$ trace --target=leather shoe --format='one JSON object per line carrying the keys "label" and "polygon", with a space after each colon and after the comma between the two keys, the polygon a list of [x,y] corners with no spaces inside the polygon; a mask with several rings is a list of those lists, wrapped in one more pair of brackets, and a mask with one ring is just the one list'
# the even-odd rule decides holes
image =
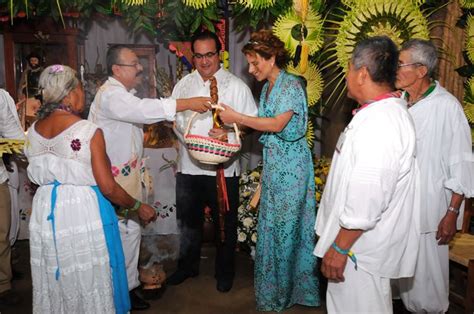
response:
{"label": "leather shoe", "polygon": [[149,308],[150,306],[150,304],[144,300],[138,295],[137,290],[139,288],[135,288],[129,292],[131,305],[131,309],[134,310],[145,310]]}
{"label": "leather shoe", "polygon": [[226,279],[228,280],[222,279],[218,279],[217,281],[216,288],[219,292],[226,293],[230,291],[232,287],[233,283],[233,280],[231,279]]}
{"label": "leather shoe", "polygon": [[188,272],[180,270],[178,270],[169,277],[166,282],[169,285],[178,285],[185,281],[186,279],[196,277],[200,274],[197,272]]}
{"label": "leather shoe", "polygon": [[21,302],[21,298],[20,295],[10,289],[0,293],[0,306],[12,306],[16,305]]}

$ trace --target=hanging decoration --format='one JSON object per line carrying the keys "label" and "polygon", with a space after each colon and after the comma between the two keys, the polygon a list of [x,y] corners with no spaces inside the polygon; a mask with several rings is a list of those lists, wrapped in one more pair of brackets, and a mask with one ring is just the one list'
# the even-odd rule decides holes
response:
{"label": "hanging decoration", "polygon": [[360,40],[374,36],[388,36],[399,45],[411,38],[429,39],[429,33],[428,22],[419,7],[411,0],[390,1],[378,0],[360,0],[351,2],[351,6],[343,20],[339,25],[338,31],[335,40],[335,48],[336,59],[340,67],[342,67],[345,74],[352,53],[355,46]]}
{"label": "hanging decoration", "polygon": [[278,19],[273,26],[273,32],[279,39],[283,41],[291,57],[295,57],[297,47],[303,43],[302,51],[306,49],[309,55],[313,54],[321,48],[323,44],[323,22],[320,15],[309,9],[304,15],[304,19],[292,8],[288,13]]}
{"label": "hanging decoration", "polygon": [[323,89],[323,85],[324,85],[322,76],[319,70],[316,65],[312,62],[310,62],[308,68],[305,72],[302,72],[299,66],[295,67],[291,64],[287,66],[287,72],[303,77],[306,81],[306,87],[308,102],[308,106],[312,106],[316,104],[316,103],[320,98],[322,94]]}
{"label": "hanging decoration", "polygon": [[344,1],[348,8],[340,8],[342,15],[334,15],[326,21],[332,25],[331,29],[336,32],[328,34],[329,42],[328,47],[324,52],[326,56],[320,68],[331,78],[325,86],[331,86],[331,90],[325,102],[332,105],[338,104],[340,99],[345,95],[344,79],[352,53],[357,43],[362,40],[374,36],[387,36],[399,45],[412,38],[429,39],[429,24],[425,15],[429,16],[429,12],[421,10],[419,4],[423,1],[405,0],[394,1],[376,0],[354,0],[352,1]]}

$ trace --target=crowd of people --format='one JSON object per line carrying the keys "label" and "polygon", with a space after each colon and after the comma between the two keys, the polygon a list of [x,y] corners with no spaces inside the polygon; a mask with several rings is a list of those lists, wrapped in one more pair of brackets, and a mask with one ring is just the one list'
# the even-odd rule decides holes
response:
{"label": "crowd of people", "polygon": [[[337,143],[327,183],[317,213],[312,154],[305,137],[308,121],[307,98],[303,79],[285,71],[288,55],[283,42],[268,30],[254,32],[242,51],[248,62],[249,72],[258,81],[265,81],[257,106],[250,90],[242,80],[221,67],[219,56],[222,44],[214,33],[206,31],[194,35],[191,45],[195,70],[176,83],[171,99],[140,99],[133,94],[141,79],[142,67],[136,54],[124,45],[111,46],[107,53],[108,80],[101,86],[92,103],[88,120],[81,120],[80,115],[85,106],[84,91],[75,71],[64,64],[46,67],[39,78],[41,102],[36,121],[29,128],[25,147],[29,179],[39,186],[34,197],[29,227],[34,313],[125,313],[150,307],[139,295],[138,262],[142,226],[156,220],[156,211],[144,202],[143,125],[165,120],[175,121],[175,130],[180,142],[178,170],[176,178],[177,216],[181,233],[177,271],[166,280],[169,285],[178,285],[199,274],[204,207],[210,207],[216,226],[215,278],[217,291],[225,294],[233,288],[237,234],[238,183],[241,169],[237,157],[222,165],[230,209],[219,219],[219,196],[216,189],[216,168],[196,161],[186,150],[184,134],[193,112],[202,113],[190,129],[193,134],[235,142],[235,135],[231,128],[213,128],[211,84],[217,81],[220,119],[225,124],[235,123],[244,131],[256,130],[262,132],[263,158],[254,281],[257,311],[282,311],[296,304],[314,307],[321,306],[320,273],[327,278],[326,306],[329,313],[392,313],[392,287],[396,287],[405,306],[411,312],[442,313],[448,311],[448,244],[453,237],[463,200],[474,196],[474,174],[471,133],[459,101],[435,80],[437,61],[436,47],[428,40],[410,39],[400,49],[387,37],[373,37],[359,41],[352,54],[346,75],[347,95],[359,105]],[[11,289],[10,246],[8,239],[10,207],[5,166],[0,164],[0,304],[14,304],[19,298]],[[12,98],[3,89],[0,94],[0,137],[24,139]]]}

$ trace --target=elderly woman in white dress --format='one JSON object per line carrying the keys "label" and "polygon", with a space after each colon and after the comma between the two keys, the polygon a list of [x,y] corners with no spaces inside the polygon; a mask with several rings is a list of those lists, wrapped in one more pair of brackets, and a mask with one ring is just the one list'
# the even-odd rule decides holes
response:
{"label": "elderly woman in white dress", "polygon": [[[42,91],[42,104],[37,113],[38,120],[28,130],[28,142],[25,152],[29,160],[28,175],[31,181],[39,185],[33,201],[31,218],[29,226],[32,276],[33,284],[33,313],[127,313],[130,309],[130,304],[124,260],[115,212],[109,200],[118,205],[143,212],[148,205],[140,203],[127,194],[114,180],[111,173],[109,160],[106,154],[102,131],[94,124],[78,117],[84,106],[84,92],[74,70],[64,65],[54,65],[45,69],[41,75],[39,84]],[[156,219],[156,215],[141,215],[141,219],[146,223]]]}

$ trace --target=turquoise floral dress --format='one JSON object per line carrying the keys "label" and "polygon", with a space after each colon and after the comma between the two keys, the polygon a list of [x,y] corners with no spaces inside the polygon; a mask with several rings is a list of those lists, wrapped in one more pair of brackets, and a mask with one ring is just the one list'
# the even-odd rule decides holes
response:
{"label": "turquoise floral dress", "polygon": [[320,306],[319,283],[315,274],[317,263],[316,257],[312,254],[315,244],[314,226],[316,213],[314,171],[311,153],[308,147],[305,136],[308,118],[306,95],[300,79],[282,70],[279,75],[269,96],[266,99],[269,83],[265,84],[261,94],[259,110],[259,117],[274,117],[289,110],[294,112],[292,118],[283,130],[278,133],[265,132],[260,139],[264,146],[263,157],[262,193],[258,221],[258,236],[255,260],[255,284],[257,309],[261,311],[280,311],[295,304],[310,306]]}

